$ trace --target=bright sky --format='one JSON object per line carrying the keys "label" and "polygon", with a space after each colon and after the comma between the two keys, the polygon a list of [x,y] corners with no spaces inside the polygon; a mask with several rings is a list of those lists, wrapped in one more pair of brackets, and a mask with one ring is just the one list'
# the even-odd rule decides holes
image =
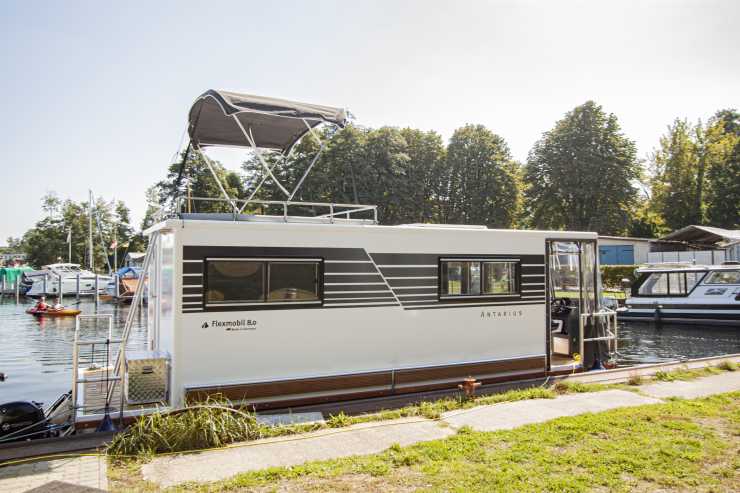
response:
{"label": "bright sky", "polygon": [[144,190],[162,177],[180,141],[190,104],[204,89],[219,88],[350,108],[363,126],[407,126],[437,130],[447,139],[454,129],[466,123],[482,123],[506,139],[516,159],[524,160],[531,145],[569,110],[591,98],[618,116],[625,133],[637,142],[641,157],[647,156],[673,118],[706,119],[719,108],[740,107],[740,1],[568,1],[301,1],[97,2],[4,0],[0,4],[0,90],[5,95],[0,122],[0,168],[3,180],[0,244],[9,236],[19,236],[40,218],[40,196],[52,189],[62,197],[84,200],[90,187],[99,196],[126,200],[138,223],[145,209]]}

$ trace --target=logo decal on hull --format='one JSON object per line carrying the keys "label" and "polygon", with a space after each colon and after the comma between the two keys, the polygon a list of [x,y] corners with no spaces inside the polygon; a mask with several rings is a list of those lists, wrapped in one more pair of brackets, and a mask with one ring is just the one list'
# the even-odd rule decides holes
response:
{"label": "logo decal on hull", "polygon": [[252,319],[235,319],[225,321],[213,320],[209,323],[205,321],[201,326],[202,329],[206,329],[210,327],[217,328],[222,328],[228,331],[257,330],[257,321]]}

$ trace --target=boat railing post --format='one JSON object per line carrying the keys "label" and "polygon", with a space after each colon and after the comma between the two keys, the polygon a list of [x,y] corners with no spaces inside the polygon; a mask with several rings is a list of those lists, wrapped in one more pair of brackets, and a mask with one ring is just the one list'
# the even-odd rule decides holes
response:
{"label": "boat railing post", "polygon": [[20,301],[20,277],[17,277],[15,281],[15,293],[16,303],[18,304]]}
{"label": "boat railing post", "polygon": [[120,280],[118,274],[114,274],[115,290],[115,296],[116,300],[118,300],[120,296],[120,292],[119,285]]}
{"label": "boat railing post", "polygon": [[99,278],[98,274],[95,274],[94,287],[94,300],[96,308],[98,307],[99,299],[98,286],[99,282]]}
{"label": "boat railing post", "polygon": [[76,276],[76,301],[80,302],[80,275],[79,272]]}
{"label": "boat railing post", "polygon": [[63,304],[63,290],[62,275],[58,273],[58,294],[59,304]]}
{"label": "boat railing post", "polygon": [[42,296],[46,296],[47,292],[47,280],[48,274],[45,273],[43,279],[43,289]]}

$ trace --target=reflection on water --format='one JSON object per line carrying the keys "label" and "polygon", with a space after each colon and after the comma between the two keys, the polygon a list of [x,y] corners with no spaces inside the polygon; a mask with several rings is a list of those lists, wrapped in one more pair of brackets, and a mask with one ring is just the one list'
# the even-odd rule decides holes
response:
{"label": "reflection on water", "polygon": [[719,356],[727,354],[740,353],[740,329],[731,327],[719,327],[663,324],[661,329],[650,323],[620,323],[619,330],[619,366],[628,366],[636,364],[654,363],[712,356]]}
{"label": "reflection on water", "polygon": [[[70,317],[39,319],[24,312],[33,304],[29,301],[18,305],[6,298],[0,302],[0,371],[9,376],[5,382],[0,382],[0,403],[15,400],[34,400],[48,403],[71,388],[72,348],[74,336],[75,318]],[[654,363],[680,359],[740,353],[740,331],[736,328],[721,328],[665,325],[659,330],[651,324],[627,324],[621,323],[619,344],[620,364],[625,366],[642,363]],[[100,302],[97,314],[110,313],[114,316],[113,339],[119,336],[130,307]],[[129,348],[143,348],[146,340],[146,311],[136,317],[129,344]],[[84,314],[95,314],[95,305],[90,301],[83,301],[78,305]],[[105,338],[107,329],[101,324],[84,335]]]}
{"label": "reflection on water", "polygon": [[[49,403],[71,388],[72,348],[74,339],[75,317],[37,318],[24,312],[34,303],[22,299],[19,305],[5,297],[0,303],[0,372],[7,374],[7,379],[0,383],[0,403],[15,400],[33,400]],[[97,314],[113,314],[113,339],[120,335],[129,307],[100,302]],[[130,338],[129,348],[143,348],[146,340],[146,314],[144,309],[144,314],[135,318]],[[76,306],[73,300],[64,300],[69,308],[77,307],[85,314],[96,314],[93,301],[83,301]],[[100,323],[96,326],[86,327],[85,337],[96,336],[103,338],[107,337],[107,324]]]}

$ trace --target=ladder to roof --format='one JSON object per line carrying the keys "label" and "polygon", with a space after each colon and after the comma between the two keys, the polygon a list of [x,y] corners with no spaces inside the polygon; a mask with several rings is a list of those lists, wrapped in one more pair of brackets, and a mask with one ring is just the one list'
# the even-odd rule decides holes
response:
{"label": "ladder to roof", "polygon": [[[150,265],[159,240],[159,232],[154,232],[151,236],[146,252],[143,265],[141,279],[137,285],[127,317],[120,338],[112,338],[113,314],[77,315],[76,320],[73,354],[71,414],[74,427],[78,412],[109,410],[113,401],[117,397],[119,401],[118,411],[122,417],[124,408],[123,389],[119,383],[123,381],[123,367],[126,349],[137,311],[142,309],[143,295]],[[107,323],[107,339],[98,338],[87,339],[82,336],[81,327],[86,320],[96,323],[101,320]],[[80,403],[80,386],[83,386],[83,402]],[[113,359],[111,345],[118,346]],[[105,352],[105,359],[102,363],[101,346]],[[86,369],[86,374],[80,375],[80,368]],[[147,336],[147,344],[151,343]],[[81,347],[88,350],[80,351]]]}

